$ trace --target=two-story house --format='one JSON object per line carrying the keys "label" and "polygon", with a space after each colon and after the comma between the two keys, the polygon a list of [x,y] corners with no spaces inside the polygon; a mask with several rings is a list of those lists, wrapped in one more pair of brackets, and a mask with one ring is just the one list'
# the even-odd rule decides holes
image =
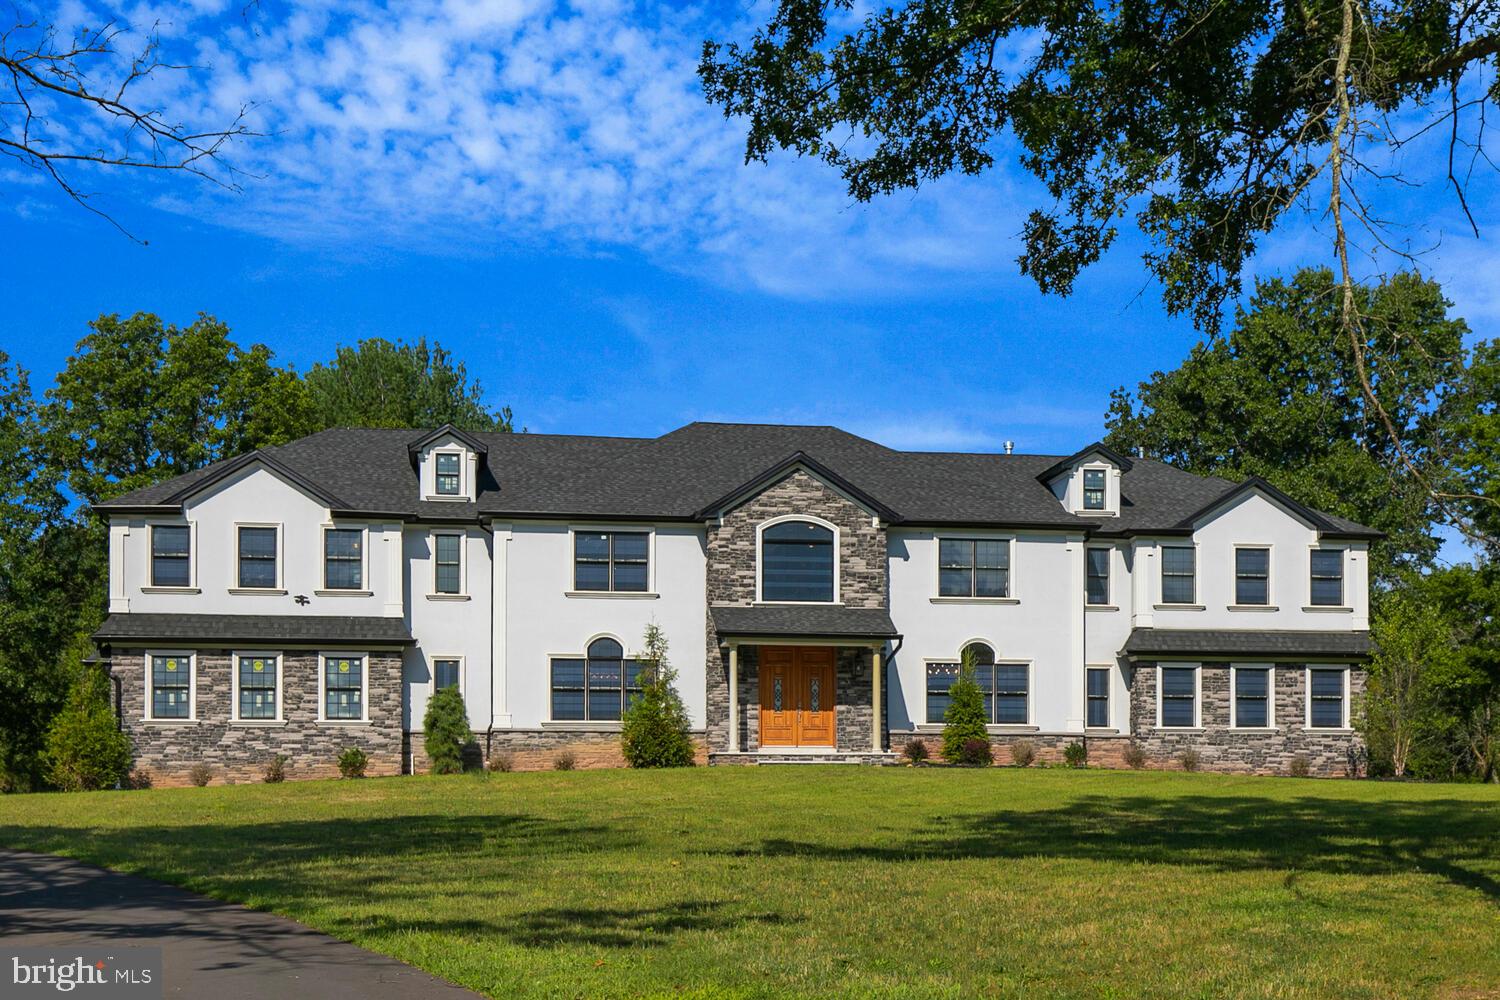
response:
{"label": "two-story house", "polygon": [[1070,457],[900,452],[833,428],[695,423],[655,439],[342,428],[240,456],[99,505],[110,524],[109,616],[96,635],[118,685],[121,714],[142,770],[169,784],[203,761],[225,779],[252,780],[279,753],[293,777],[330,774],[340,748],[362,746],[376,774],[422,769],[420,723],[431,691],[457,685],[485,754],[511,753],[520,766],[546,767],[565,748],[584,765],[619,763],[618,721],[637,683],[636,655],[648,622],[662,626],[704,757],[713,764],[801,759],[892,760],[907,741],[936,738],[963,652],[972,650],[997,749],[1024,737],[1046,757],[1084,740],[1092,762],[1115,762],[1132,742],[1163,768],[1192,748],[1208,769],[1282,773],[1301,758],[1315,774],[1344,774],[1361,749],[1352,725],[1368,649],[1367,545],[1378,532],[1308,508],[1263,482],[1227,483],[1093,445]]}

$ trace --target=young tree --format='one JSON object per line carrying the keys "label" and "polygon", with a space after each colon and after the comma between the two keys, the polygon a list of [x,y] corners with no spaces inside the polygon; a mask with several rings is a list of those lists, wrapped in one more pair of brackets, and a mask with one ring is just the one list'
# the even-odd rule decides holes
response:
{"label": "young tree", "polygon": [[94,790],[112,787],[126,776],[131,765],[132,749],[128,736],[120,730],[109,698],[110,690],[105,672],[81,661],[81,653],[87,642],[75,643],[69,658],[73,680],[66,706],[56,715],[47,731],[45,756],[48,779],[52,785],[66,791]]}
{"label": "young tree", "polygon": [[1426,745],[1442,741],[1449,719],[1441,710],[1433,677],[1451,672],[1455,652],[1453,631],[1435,601],[1419,591],[1420,585],[1415,583],[1382,596],[1380,612],[1373,621],[1374,653],[1362,706],[1363,726],[1373,756],[1386,758],[1395,777],[1405,777],[1414,755]]}
{"label": "young tree", "polygon": [[972,764],[981,762],[971,759],[970,746],[982,741],[988,748],[987,715],[985,711],[982,692],[976,681],[974,655],[970,649],[965,649],[962,654],[959,674],[949,689],[950,703],[944,714],[941,755],[949,764]]}
{"label": "young tree", "polygon": [[433,693],[429,699],[424,717],[424,746],[432,774],[457,774],[464,770],[464,751],[475,741],[468,723],[467,713],[462,696],[457,687],[445,687]]}
{"label": "young tree", "polygon": [[654,621],[646,626],[642,651],[635,657],[639,668],[640,694],[632,698],[623,715],[621,738],[623,755],[632,768],[684,767],[693,765],[695,753],[686,711],[675,687],[676,674],[667,657],[668,642],[660,627]]}
{"label": "young tree", "polygon": [[374,338],[361,341],[354,347],[339,346],[331,363],[315,365],[304,377],[319,427],[351,426],[370,427],[433,427],[448,423],[465,430],[506,431],[512,430],[510,408],[493,411],[485,405],[480,381],[470,378],[465,364],[435,342],[430,347],[424,338],[414,344]]}

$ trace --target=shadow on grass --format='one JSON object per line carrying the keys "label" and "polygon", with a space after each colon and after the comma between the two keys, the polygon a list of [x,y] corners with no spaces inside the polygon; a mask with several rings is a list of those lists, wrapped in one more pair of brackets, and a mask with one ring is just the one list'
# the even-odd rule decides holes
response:
{"label": "shadow on grass", "polygon": [[1027,811],[1002,810],[930,817],[903,843],[864,844],[837,834],[822,842],[770,838],[717,852],[737,857],[807,857],[837,861],[919,862],[929,860],[1052,858],[1203,867],[1221,871],[1272,870],[1367,875],[1421,872],[1481,893],[1500,905],[1500,805],[1454,800],[1419,802],[1360,802],[1312,796],[1283,800],[1218,796],[1132,797],[1084,796],[1050,809]]}

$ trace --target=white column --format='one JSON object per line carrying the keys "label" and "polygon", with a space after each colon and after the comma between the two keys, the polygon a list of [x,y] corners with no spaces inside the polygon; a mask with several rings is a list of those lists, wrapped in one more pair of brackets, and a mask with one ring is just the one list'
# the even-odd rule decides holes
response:
{"label": "white column", "polygon": [[739,737],[738,726],[739,708],[738,685],[738,651],[737,644],[729,643],[728,693],[729,723],[728,751],[732,753],[739,753]]}
{"label": "white column", "polygon": [[507,605],[508,554],[512,533],[510,524],[492,524],[491,651],[492,689],[491,693],[493,724],[496,728],[510,728],[514,722],[508,706]]}
{"label": "white column", "polygon": [[126,574],[126,549],[130,536],[130,528],[128,523],[120,520],[111,520],[109,530],[110,543],[109,562],[109,611],[123,613],[129,611],[129,602]]}
{"label": "white column", "polygon": [[1070,538],[1065,548],[1067,556],[1071,598],[1069,602],[1069,692],[1066,725],[1067,732],[1081,732],[1085,729],[1086,709],[1085,596],[1085,546],[1083,537]]}
{"label": "white column", "polygon": [[877,646],[871,648],[872,678],[872,752],[881,753],[883,749],[882,744],[882,647]]}
{"label": "white column", "polygon": [[405,615],[404,594],[406,589],[404,576],[405,570],[403,525],[398,522],[384,524],[381,534],[383,540],[385,560],[386,560],[384,605],[386,617],[400,617]]}

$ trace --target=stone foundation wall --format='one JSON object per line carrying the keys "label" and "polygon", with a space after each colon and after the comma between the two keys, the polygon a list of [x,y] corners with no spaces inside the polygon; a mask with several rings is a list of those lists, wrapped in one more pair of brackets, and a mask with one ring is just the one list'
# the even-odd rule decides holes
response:
{"label": "stone foundation wall", "polygon": [[195,650],[195,721],[146,721],[145,650],[113,650],[111,673],[119,682],[122,725],[132,742],[134,755],[133,774],[138,781],[156,786],[190,785],[190,770],[199,762],[210,767],[212,784],[262,782],[266,765],[279,754],[285,757],[286,780],[338,777],[336,758],[345,747],[358,746],[368,755],[368,776],[394,775],[402,772],[401,654],[377,651],[368,656],[368,723],[319,722],[319,657],[314,652],[284,654],[282,668],[282,723],[232,722],[232,679],[230,650],[202,648]]}
{"label": "stone foundation wall", "polygon": [[[565,753],[573,756],[575,769],[619,768],[627,766],[621,750],[620,735],[615,732],[584,732],[560,730],[497,730],[489,734],[476,734],[482,744],[487,744],[485,759],[490,766],[502,755],[508,758],[512,771],[554,770],[559,756]],[[702,733],[694,733],[695,763],[701,766],[708,764],[708,753]],[[420,747],[421,733],[415,734],[416,745]]]}
{"label": "stone foundation wall", "polygon": [[[1125,737],[1067,734],[1055,734],[991,733],[990,740],[995,765],[1011,765],[1013,761],[1013,746],[1024,742],[1030,744],[1035,754],[1034,763],[1042,765],[1062,764],[1065,760],[1064,749],[1069,743],[1084,742],[1087,748],[1089,765],[1110,768],[1125,766],[1123,751],[1130,741]],[[926,745],[930,761],[941,761],[942,733],[896,731],[889,734],[891,748],[899,760],[904,760],[904,750],[909,743],[920,742]]]}

